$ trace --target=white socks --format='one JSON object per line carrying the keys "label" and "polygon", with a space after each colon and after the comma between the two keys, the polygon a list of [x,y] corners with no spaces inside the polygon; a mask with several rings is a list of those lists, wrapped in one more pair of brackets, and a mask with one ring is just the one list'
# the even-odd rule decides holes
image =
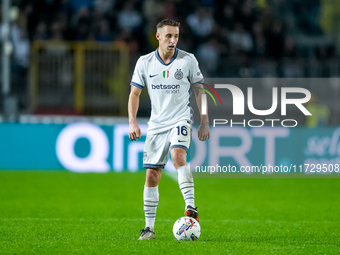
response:
{"label": "white socks", "polygon": [[186,206],[185,207],[186,209],[188,205],[192,206],[193,208],[195,207],[194,200],[194,186],[193,177],[188,165],[186,165],[181,167],[180,167],[176,170],[178,170],[178,180],[179,186],[184,198]]}
{"label": "white socks", "polygon": [[145,215],[146,227],[150,227],[151,231],[154,231],[154,226],[156,214],[156,210],[158,205],[159,199],[158,186],[154,187],[148,187],[144,186],[144,191],[143,195],[144,201],[144,209]]}
{"label": "white socks", "polygon": [[[156,212],[159,200],[158,186],[154,187],[148,187],[144,186],[144,191],[143,195],[144,201],[144,207],[146,227],[149,227],[154,232],[154,226],[155,222]],[[192,173],[190,171],[189,167],[186,165],[178,168],[178,180],[179,186],[184,198],[185,202],[185,208],[189,205],[195,208],[194,197],[194,185]]]}

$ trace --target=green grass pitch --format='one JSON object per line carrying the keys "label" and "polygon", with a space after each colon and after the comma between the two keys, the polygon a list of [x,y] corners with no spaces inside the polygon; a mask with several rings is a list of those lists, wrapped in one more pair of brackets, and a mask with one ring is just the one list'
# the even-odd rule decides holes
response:
{"label": "green grass pitch", "polygon": [[196,204],[199,208],[202,231],[200,239],[195,242],[177,242],[172,235],[172,226],[176,219],[184,215],[184,202],[176,181],[164,173],[159,186],[160,199],[156,220],[156,240],[138,241],[139,232],[144,226],[144,219],[142,193],[145,176],[144,172],[133,173],[81,174],[66,172],[16,172],[6,171],[0,173],[0,254],[223,254],[340,254],[340,179],[276,179],[272,178],[266,179],[237,178],[227,179],[195,179]]}

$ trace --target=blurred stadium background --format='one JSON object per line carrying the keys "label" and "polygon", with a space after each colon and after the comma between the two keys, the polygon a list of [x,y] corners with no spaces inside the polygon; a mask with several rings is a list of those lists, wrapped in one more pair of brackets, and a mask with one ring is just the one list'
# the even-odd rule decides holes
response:
{"label": "blurred stadium background", "polygon": [[[272,104],[271,87],[304,87],[312,92],[313,98],[306,106],[313,115],[307,118],[294,108],[289,108],[288,118],[298,119],[299,127],[285,130],[279,127],[253,130],[239,127],[235,129],[211,129],[212,140],[202,145],[195,139],[196,125],[193,140],[197,162],[241,165],[233,153],[224,153],[224,147],[242,150],[250,164],[297,164],[310,163],[332,165],[340,164],[340,0],[334,0],[126,0],[1,0],[1,35],[0,158],[0,195],[0,254],[24,253],[89,253],[94,254],[118,252],[124,247],[131,247],[124,252],[148,252],[146,244],[135,246],[136,231],[144,225],[141,199],[144,179],[142,168],[142,154],[150,108],[150,103],[146,89],[142,92],[138,116],[144,136],[137,142],[130,143],[128,136],[127,104],[131,77],[138,56],[154,50],[158,45],[155,35],[155,26],[162,18],[170,18],[181,22],[179,48],[195,54],[205,77],[235,81],[243,91],[251,84],[255,89],[254,105],[261,109],[268,109]],[[303,254],[326,254],[338,252],[339,236],[339,184],[336,179],[293,180],[283,179],[201,179],[197,178],[197,199],[203,217],[202,228],[207,230],[213,225],[218,226],[218,240],[224,240],[229,246],[213,243],[215,233],[202,235],[202,244],[189,248],[194,252],[226,252],[260,254],[280,252],[284,254],[299,252]],[[182,209],[172,206],[183,202],[171,172],[175,172],[170,163],[166,167],[168,174],[161,178],[164,199],[158,210],[159,226],[170,230],[160,233],[160,241],[154,247],[159,252],[176,252],[179,244],[167,244],[172,222],[182,214]],[[230,119],[231,109],[217,108],[209,101],[213,117]],[[216,161],[208,151],[215,146],[219,154]],[[109,173],[104,176],[93,174],[81,175],[86,172]],[[216,187],[221,191],[220,195],[214,193]],[[279,111],[272,118],[281,118]],[[125,215],[126,207],[133,214]],[[129,188],[125,195],[120,191]],[[230,99],[224,106],[231,106]],[[246,118],[254,117],[246,113]]]}
{"label": "blurred stadium background", "polygon": [[[206,78],[224,78],[226,82],[237,84],[245,93],[248,86],[254,86],[254,105],[260,109],[268,109],[272,102],[271,92],[273,87],[295,86],[307,88],[314,95],[306,107],[314,114],[307,118],[295,107],[289,107],[289,118],[297,119],[300,127],[314,128],[306,139],[298,140],[300,153],[309,148],[310,155],[304,154],[296,164],[301,164],[311,155],[317,157],[325,156],[337,160],[338,156],[336,127],[340,124],[340,79],[340,32],[338,28],[340,21],[340,6],[338,1],[316,0],[267,0],[219,1],[215,0],[187,1],[174,0],[170,1],[148,0],[141,1],[81,0],[11,0],[2,2],[2,71],[1,75],[2,87],[0,110],[3,132],[2,150],[5,156],[12,152],[11,156],[1,157],[0,169],[43,169],[47,165],[39,166],[37,147],[24,157],[28,160],[14,160],[18,146],[25,152],[25,146],[33,146],[28,138],[37,134],[34,127],[46,126],[42,130],[50,140],[41,142],[49,150],[55,163],[50,165],[49,169],[70,169],[64,163],[60,164],[56,146],[60,131],[69,123],[93,123],[95,128],[102,124],[108,149],[102,153],[112,155],[108,161],[112,170],[128,169],[129,164],[135,169],[141,166],[142,141],[130,147],[126,140],[127,106],[131,75],[138,57],[157,48],[155,36],[155,24],[164,17],[181,21],[179,48],[194,53]],[[209,100],[211,118],[229,118],[224,114],[231,111],[232,101],[229,94],[221,90],[225,107],[214,108],[213,102]],[[146,124],[150,113],[150,101],[146,89],[142,93],[138,115],[140,124]],[[75,156],[84,159],[92,151],[88,138],[75,142]],[[329,127],[324,133],[335,144],[329,153],[321,139],[312,138],[319,133],[322,127]],[[14,132],[24,137],[16,143],[5,132]],[[138,163],[128,163],[130,152],[137,159]],[[271,117],[280,119],[280,107]],[[246,111],[246,118],[250,119],[255,116]],[[275,150],[275,148],[262,148],[255,151]],[[281,154],[277,159],[287,157]],[[121,162],[114,157],[123,158]]]}
{"label": "blurred stadium background", "polygon": [[[10,55],[10,89],[3,89],[3,98],[11,97],[8,110],[14,114],[46,114],[100,116],[126,116],[126,104],[132,70],[138,57],[153,50],[158,46],[155,37],[155,24],[164,17],[181,21],[181,36],[178,47],[196,55],[205,77],[286,77],[290,78],[301,77],[339,77],[340,70],[339,57],[340,52],[339,11],[339,1],[315,0],[267,0],[219,1],[215,0],[189,1],[174,0],[170,1],[144,0],[115,1],[107,0],[16,0],[12,0],[8,10],[3,10],[3,18],[8,15],[10,32],[4,40],[11,44],[13,49]],[[140,117],[148,117],[150,107],[144,90],[140,113]],[[320,85],[316,92],[324,91]],[[322,99],[326,105],[332,101]],[[4,104],[0,104],[4,113]]]}

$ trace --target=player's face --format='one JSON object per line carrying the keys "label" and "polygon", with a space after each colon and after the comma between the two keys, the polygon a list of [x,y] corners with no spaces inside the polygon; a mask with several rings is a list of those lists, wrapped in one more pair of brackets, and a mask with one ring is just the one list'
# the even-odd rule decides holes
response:
{"label": "player's face", "polygon": [[174,52],[179,38],[179,27],[173,26],[164,26],[157,32],[156,36],[159,42],[159,48],[164,52],[169,53]]}

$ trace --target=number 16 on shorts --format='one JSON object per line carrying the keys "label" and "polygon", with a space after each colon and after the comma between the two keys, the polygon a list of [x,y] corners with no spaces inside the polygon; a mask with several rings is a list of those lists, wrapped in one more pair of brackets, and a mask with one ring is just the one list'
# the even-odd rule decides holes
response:
{"label": "number 16 on shorts", "polygon": [[176,148],[182,148],[186,150],[188,149],[190,145],[191,135],[191,127],[189,126],[183,125],[179,126],[181,125],[177,126],[172,130],[173,132],[171,142],[171,149]]}

